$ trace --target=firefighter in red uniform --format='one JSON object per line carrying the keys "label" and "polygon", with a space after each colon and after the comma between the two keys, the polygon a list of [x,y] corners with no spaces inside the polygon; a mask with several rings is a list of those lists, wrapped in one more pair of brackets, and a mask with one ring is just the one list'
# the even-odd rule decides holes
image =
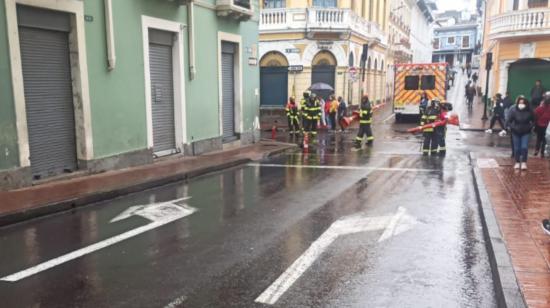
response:
{"label": "firefighter in red uniform", "polygon": [[373,144],[374,138],[371,127],[372,121],[372,113],[373,115],[372,107],[368,95],[363,95],[359,111],[359,121],[360,125],[358,134],[356,138],[355,143],[356,148],[361,148],[364,138],[365,134],[367,138],[367,143],[369,146]]}
{"label": "firefighter in red uniform", "polygon": [[286,107],[285,109],[288,121],[289,131],[289,133],[293,135],[299,133],[299,114],[298,107],[295,101],[295,97],[290,97]]}

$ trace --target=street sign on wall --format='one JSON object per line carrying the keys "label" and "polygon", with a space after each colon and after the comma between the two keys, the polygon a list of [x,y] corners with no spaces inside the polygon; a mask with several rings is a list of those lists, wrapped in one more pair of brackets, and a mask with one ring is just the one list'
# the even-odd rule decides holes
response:
{"label": "street sign on wall", "polygon": [[289,72],[297,73],[298,72],[302,72],[303,70],[303,65],[292,65],[288,67]]}

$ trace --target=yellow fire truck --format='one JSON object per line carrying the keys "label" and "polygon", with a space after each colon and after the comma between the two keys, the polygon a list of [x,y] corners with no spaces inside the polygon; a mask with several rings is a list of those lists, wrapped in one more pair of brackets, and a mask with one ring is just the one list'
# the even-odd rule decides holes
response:
{"label": "yellow fire truck", "polygon": [[396,64],[395,69],[395,76],[394,87],[395,87],[393,108],[397,122],[401,121],[404,115],[420,115],[420,103],[421,95],[424,91],[430,100],[434,98],[446,99],[448,84],[448,78],[450,73],[449,68],[447,63],[431,63],[427,64]]}

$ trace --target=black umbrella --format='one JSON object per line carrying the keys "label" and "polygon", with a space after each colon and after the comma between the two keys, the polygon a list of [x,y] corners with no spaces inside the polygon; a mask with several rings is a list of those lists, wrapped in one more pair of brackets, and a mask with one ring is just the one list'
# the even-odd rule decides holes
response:
{"label": "black umbrella", "polygon": [[325,83],[320,82],[314,84],[309,87],[309,90],[314,91],[323,91],[325,90],[330,91],[334,91],[333,87]]}

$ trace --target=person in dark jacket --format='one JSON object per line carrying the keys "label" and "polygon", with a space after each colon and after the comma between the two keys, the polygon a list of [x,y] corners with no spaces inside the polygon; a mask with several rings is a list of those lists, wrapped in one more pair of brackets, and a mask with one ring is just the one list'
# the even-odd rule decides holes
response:
{"label": "person in dark jacket", "polygon": [[493,133],[493,128],[496,122],[498,121],[503,131],[504,130],[506,129],[504,122],[505,116],[505,108],[501,93],[497,93],[494,99],[493,114],[491,118],[490,125],[489,129],[485,132],[489,133]]}
{"label": "person in dark jacket", "polygon": [[546,91],[542,84],[541,80],[537,80],[534,87],[532,88],[530,93],[531,97],[531,101],[533,108],[533,109],[537,108],[540,104],[543,98],[543,96]]}
{"label": "person in dark jacket", "polygon": [[546,143],[546,131],[549,125],[550,121],[550,92],[546,92],[544,95],[543,102],[540,106],[535,109],[535,116],[536,120],[535,127],[536,137],[537,135],[536,146],[534,156],[538,156],[539,150],[543,159],[545,155]]}
{"label": "person in dark jacket", "polygon": [[420,111],[420,116],[421,116],[425,113],[426,109],[427,108],[429,103],[429,99],[427,93],[423,91],[420,97],[419,107]]}
{"label": "person in dark jacket", "polygon": [[523,97],[519,97],[515,106],[510,112],[507,125],[510,127],[512,133],[513,139],[514,151],[516,163],[513,169],[518,169],[527,170],[528,149],[529,139],[535,123],[535,117],[527,99]]}
{"label": "person in dark jacket", "polygon": [[344,101],[342,97],[338,97],[338,103],[339,101],[338,110],[338,122],[340,125],[341,131],[344,132],[345,130],[342,121],[347,115],[347,105],[345,101]]}

